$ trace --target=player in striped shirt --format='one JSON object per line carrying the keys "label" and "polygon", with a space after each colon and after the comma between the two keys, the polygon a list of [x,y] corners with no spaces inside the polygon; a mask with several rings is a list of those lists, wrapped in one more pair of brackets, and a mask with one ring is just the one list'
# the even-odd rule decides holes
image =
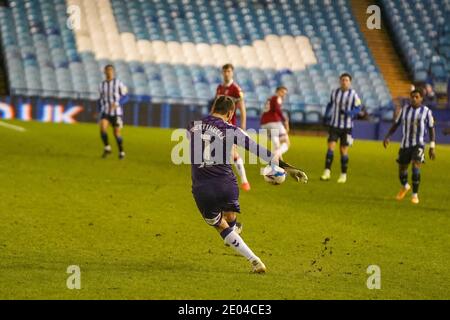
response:
{"label": "player in striped shirt", "polygon": [[[246,109],[244,101],[244,95],[241,89],[238,84],[234,82],[233,78],[234,72],[234,66],[231,64],[225,64],[222,68],[223,83],[218,85],[216,92],[216,98],[220,96],[226,96],[230,97],[234,100],[235,104],[235,108],[240,110],[240,126],[245,132],[246,128]],[[247,178],[243,160],[237,151],[237,148],[234,148],[233,153],[233,158],[236,169],[241,179],[241,188],[245,191],[250,191],[250,185]],[[237,126],[237,120],[235,112],[230,120],[230,124]]]}
{"label": "player in striped shirt", "polygon": [[104,144],[103,158],[104,158],[111,153],[111,147],[108,141],[108,137],[107,130],[110,123],[113,128],[113,132],[119,149],[119,159],[123,159],[125,157],[125,153],[123,149],[123,139],[121,134],[121,130],[123,127],[123,105],[128,99],[127,92],[128,92],[127,88],[120,80],[115,78],[115,71],[113,65],[108,65],[104,68],[105,78],[106,78],[99,86],[99,91],[100,97],[98,103],[100,115],[100,128],[101,138]]}
{"label": "player in striped shirt", "polygon": [[261,119],[261,128],[268,130],[268,134],[271,139],[273,152],[282,158],[283,154],[288,151],[290,142],[288,137],[289,127],[289,122],[284,115],[282,111],[282,106],[283,100],[289,90],[285,87],[281,86],[276,89],[276,94],[267,100]]}
{"label": "player in striped shirt", "polygon": [[329,127],[328,148],[326,156],[325,170],[321,178],[322,181],[328,181],[331,176],[331,168],[334,156],[334,151],[337,141],[340,139],[341,173],[337,183],[345,183],[347,180],[347,173],[349,157],[348,152],[349,147],[353,142],[352,134],[353,122],[354,117],[361,111],[361,101],[355,90],[351,88],[351,84],[352,78],[350,74],[345,73],[340,76],[340,88],[332,91],[330,101],[327,106],[324,118],[326,122],[329,117]]}
{"label": "player in striped shirt", "polygon": [[402,187],[395,199],[402,200],[411,188],[408,182],[408,166],[412,162],[412,186],[413,192],[411,200],[415,205],[419,203],[418,193],[420,181],[420,165],[424,163],[425,137],[427,131],[429,132],[430,140],[429,156],[431,160],[435,160],[435,136],[434,119],[430,109],[422,104],[423,100],[423,92],[418,89],[411,91],[411,102],[403,107],[397,116],[394,123],[388,132],[383,142],[384,147],[387,148],[392,134],[396,131],[399,126],[402,126],[402,137],[401,144],[397,161],[399,165],[399,177]]}

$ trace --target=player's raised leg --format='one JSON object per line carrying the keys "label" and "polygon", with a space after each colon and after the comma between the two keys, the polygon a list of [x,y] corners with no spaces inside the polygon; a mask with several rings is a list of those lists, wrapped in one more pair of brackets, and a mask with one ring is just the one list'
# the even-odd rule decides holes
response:
{"label": "player's raised leg", "polygon": [[336,141],[330,141],[329,139],[328,143],[328,147],[326,155],[325,164],[325,169],[320,179],[323,181],[327,181],[330,179],[331,175],[331,167],[333,162],[334,156],[334,152],[336,145]]}
{"label": "player's raised leg", "polygon": [[268,132],[269,135],[271,140],[271,148],[273,152],[277,154],[280,153],[280,139],[279,130],[275,129],[269,129]]}
{"label": "player's raised leg", "polygon": [[420,162],[413,161],[412,166],[412,186],[413,192],[412,196],[411,201],[414,204],[418,204],[419,202],[418,194],[421,176],[420,171],[420,166],[421,166]]}
{"label": "player's raised leg", "polygon": [[226,243],[231,247],[238,253],[246,258],[251,263],[252,267],[252,272],[257,273],[263,273],[267,270],[264,264],[254,253],[247,245],[237,232],[228,224],[227,220],[234,221],[236,220],[236,213],[232,212],[224,212],[220,221],[216,228]]}
{"label": "player's raised leg", "polygon": [[102,141],[104,145],[104,150],[102,156],[104,158],[111,154],[111,147],[109,144],[107,131],[109,123],[107,119],[103,118],[100,121],[100,134]]}
{"label": "player's raised leg", "polygon": [[401,189],[398,193],[396,197],[397,200],[401,200],[404,199],[404,198],[411,188],[411,187],[408,183],[408,164],[399,164],[399,178],[401,185]]}
{"label": "player's raised leg", "polygon": [[284,133],[280,134],[280,147],[279,149],[280,157],[282,160],[282,155],[286,153],[289,149],[290,143],[289,137],[287,133]]}

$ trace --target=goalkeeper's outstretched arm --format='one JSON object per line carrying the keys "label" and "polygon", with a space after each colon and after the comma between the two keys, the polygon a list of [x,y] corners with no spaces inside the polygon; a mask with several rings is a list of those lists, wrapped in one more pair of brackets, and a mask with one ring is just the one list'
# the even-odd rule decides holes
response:
{"label": "goalkeeper's outstretched arm", "polygon": [[301,170],[296,168],[285,162],[280,159],[268,150],[257,143],[248,136],[244,131],[237,127],[234,131],[234,143],[239,146],[244,148],[248,151],[256,155],[263,160],[273,165],[277,165],[282,168],[293,178],[298,182],[307,183],[308,179],[306,173]]}

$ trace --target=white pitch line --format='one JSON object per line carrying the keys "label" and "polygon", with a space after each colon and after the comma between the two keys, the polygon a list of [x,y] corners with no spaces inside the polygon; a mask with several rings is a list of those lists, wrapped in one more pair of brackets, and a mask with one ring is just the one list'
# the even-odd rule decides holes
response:
{"label": "white pitch line", "polygon": [[6,123],[2,121],[0,121],[0,126],[10,129],[15,130],[21,132],[27,131],[26,130],[26,129],[22,127]]}

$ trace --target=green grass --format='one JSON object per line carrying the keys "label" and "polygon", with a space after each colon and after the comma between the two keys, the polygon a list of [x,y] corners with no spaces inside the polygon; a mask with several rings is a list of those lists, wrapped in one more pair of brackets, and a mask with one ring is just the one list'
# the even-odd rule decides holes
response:
{"label": "green grass", "polygon": [[[174,144],[170,140],[171,130],[126,127],[124,132],[127,160],[119,161],[116,153],[106,160],[100,159],[101,145],[97,127],[89,124],[69,125],[13,122],[28,129],[22,133],[0,127],[0,299],[340,299],[450,299],[450,214],[449,187],[450,147],[438,145],[436,162],[428,161],[423,168],[419,206],[413,206],[408,199],[400,203],[393,199],[399,187],[395,160],[399,144],[392,144],[386,152],[379,142],[356,141],[350,155],[349,181],[345,186],[336,183],[340,157],[335,160],[333,180],[325,183],[319,181],[324,162],[325,138],[293,137],[287,160],[302,167],[309,173],[310,183],[301,186],[289,180],[279,187],[269,186],[260,178],[258,165],[246,166],[252,186],[251,193],[240,194],[245,240],[267,265],[268,274],[252,276],[248,263],[224,245],[216,231],[205,224],[197,210],[190,191],[190,167],[171,165],[170,152]],[[69,290],[66,286],[68,265],[80,265],[82,290]],[[366,269],[370,264],[381,267],[381,290],[368,290]]]}

